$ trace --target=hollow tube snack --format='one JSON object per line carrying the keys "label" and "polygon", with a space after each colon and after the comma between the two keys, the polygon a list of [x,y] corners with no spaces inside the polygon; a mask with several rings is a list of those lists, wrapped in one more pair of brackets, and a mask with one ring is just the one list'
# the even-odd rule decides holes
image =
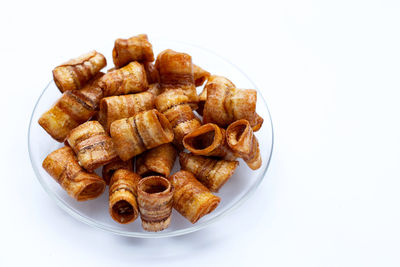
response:
{"label": "hollow tube snack", "polygon": [[72,130],[67,137],[67,141],[76,154],[79,162],[86,170],[91,171],[116,159],[117,155],[112,140],[106,133],[104,129],[101,124],[97,121],[89,121],[82,124]]}
{"label": "hollow tube snack", "polygon": [[201,126],[185,136],[183,139],[183,146],[195,155],[214,156],[223,158],[226,160],[234,160],[236,157],[235,153],[231,150],[226,141],[225,130],[212,123],[208,123]]}
{"label": "hollow tube snack", "polygon": [[126,65],[132,61],[136,61],[143,62],[150,61],[150,62],[154,61],[154,56],[152,46],[148,39],[147,34],[141,34],[127,39],[117,39],[114,44],[114,47],[112,53],[114,65],[118,68],[122,67]]}
{"label": "hollow tube snack", "polygon": [[163,88],[191,88],[194,84],[194,79],[192,59],[190,55],[183,53],[178,52],[168,49],[161,52],[157,57],[156,63],[155,65],[158,70],[160,77],[160,83]]}
{"label": "hollow tube snack", "polygon": [[205,186],[213,192],[218,192],[220,188],[224,185],[233,174],[236,168],[240,163],[237,161],[230,161],[219,159],[202,156],[194,155],[191,153],[180,152],[179,156],[179,160],[181,168],[194,174],[197,179]]}
{"label": "hollow tube snack", "polygon": [[63,142],[71,130],[80,124],[87,121],[97,113],[98,106],[103,94],[99,84],[99,79],[102,77],[103,73],[98,73],[94,79],[87,84],[80,90],[66,91],[53,106],[53,107],[46,112],[39,118],[38,122],[49,135],[59,142]]}
{"label": "hollow tube snack", "polygon": [[102,171],[102,176],[107,185],[108,185],[110,181],[112,176],[117,170],[122,169],[133,171],[133,167],[132,160],[124,161],[123,161],[118,157],[117,159],[103,166]]}
{"label": "hollow tube snack", "polygon": [[261,167],[262,163],[258,141],[254,134],[250,124],[247,120],[238,120],[229,125],[226,131],[227,142],[231,149],[239,156],[244,160],[251,169],[255,170]]}
{"label": "hollow tube snack", "polygon": [[167,118],[171,124],[172,128],[174,132],[174,139],[173,143],[176,145],[179,150],[183,149],[182,141],[183,137],[197,128],[201,125],[200,121],[193,112],[190,105],[194,104],[189,96],[185,94],[185,90],[177,89],[175,90],[168,90],[158,96],[155,101],[157,109],[163,113]]}
{"label": "hollow tube snack", "polygon": [[214,123],[222,127],[226,127],[233,122],[240,119],[245,119],[249,121],[254,130],[257,130],[262,126],[263,120],[256,112],[257,91],[252,89],[237,89],[233,83],[225,77],[212,75],[208,80],[207,84],[205,85],[206,95],[206,101],[204,105],[203,116],[203,123]]}
{"label": "hollow tube snack", "polygon": [[194,80],[195,84],[196,87],[200,86],[207,80],[210,75],[210,73],[209,72],[194,64],[193,65]]}
{"label": "hollow tube snack", "polygon": [[114,121],[110,127],[110,134],[113,140],[117,152],[120,158],[125,161],[147,150],[172,141],[174,136],[171,126],[167,118],[156,110],[151,110],[142,112],[132,117]]}
{"label": "hollow tube snack", "polygon": [[119,95],[142,92],[147,90],[148,86],[145,69],[144,69],[143,65],[135,61],[123,67],[106,73],[101,80],[101,86],[103,90],[104,96],[108,96]]}
{"label": "hollow tube snack", "polygon": [[72,59],[58,66],[53,69],[53,77],[54,81],[61,92],[72,90],[76,90],[81,88],[99,72],[102,68],[106,66],[106,61],[105,57],[101,54],[95,51],[91,51],[74,59]]}
{"label": "hollow tube snack", "polygon": [[70,147],[65,146],[52,152],[46,157],[42,164],[43,168],[54,178],[69,195],[78,201],[84,201],[96,198],[102,194],[106,185],[102,178],[95,174],[86,172],[79,164],[77,159],[73,151]]}
{"label": "hollow tube snack", "polygon": [[170,223],[173,201],[174,190],[172,185],[166,178],[159,176],[150,176],[140,180],[137,187],[137,196],[142,224],[143,230],[155,232],[167,229]]}
{"label": "hollow tube snack", "polygon": [[206,215],[210,213],[217,207],[220,202],[220,198],[212,194],[209,189],[197,180],[193,174],[184,170],[182,170],[169,177],[169,180],[173,186],[175,191],[174,196],[173,207],[183,216],[189,220],[193,224],[197,222],[201,218]]}
{"label": "hollow tube snack", "polygon": [[149,92],[143,92],[141,93],[133,94],[117,96],[106,97],[101,100],[100,105],[100,109],[98,117],[99,122],[102,124],[107,133],[109,132],[109,128],[112,122],[116,120],[130,117],[135,115],[143,111],[149,110],[154,108],[154,100],[155,98],[153,94]]}
{"label": "hollow tube snack", "polygon": [[140,176],[133,172],[123,169],[118,169],[112,176],[110,181],[109,192],[109,212],[112,218],[119,223],[123,224],[127,224],[132,222],[136,220],[139,214],[138,206],[136,201],[137,191],[137,185],[141,178]]}
{"label": "hollow tube snack", "polygon": [[136,172],[142,177],[158,175],[160,176],[167,177],[169,176],[175,162],[177,154],[176,150],[171,143],[167,143],[154,148],[145,152],[141,154],[136,157]]}

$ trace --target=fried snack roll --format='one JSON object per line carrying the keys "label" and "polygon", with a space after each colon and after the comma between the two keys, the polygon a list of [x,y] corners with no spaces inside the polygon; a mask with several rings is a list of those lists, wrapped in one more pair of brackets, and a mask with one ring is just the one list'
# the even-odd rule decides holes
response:
{"label": "fried snack roll", "polygon": [[205,90],[207,90],[206,101],[204,105],[203,116],[203,123],[214,123],[222,127],[226,127],[233,122],[240,119],[245,119],[249,121],[254,130],[257,130],[262,126],[263,120],[256,112],[257,91],[252,89],[237,89],[233,83],[225,77],[212,75],[205,86]]}
{"label": "fried snack roll", "polygon": [[118,169],[112,176],[110,181],[109,192],[109,212],[112,218],[117,222],[123,224],[127,224],[132,222],[137,219],[139,213],[136,199],[137,191],[137,185],[141,178],[140,176],[133,172],[123,169]]}
{"label": "fried snack roll", "polygon": [[160,77],[160,84],[163,89],[180,88],[186,90],[190,90],[195,91],[195,86],[193,68],[192,59],[190,55],[183,53],[176,52],[170,49],[168,49],[161,52],[157,57],[156,64]]}
{"label": "fried snack roll", "polygon": [[124,67],[115,70],[110,72],[106,73],[101,80],[101,86],[103,89],[104,96],[122,95],[125,94],[141,92],[146,91],[148,86],[145,69],[142,64],[135,61],[130,63]]}
{"label": "fried snack roll", "polygon": [[153,63],[151,62],[145,62],[141,63],[143,64],[146,74],[148,83],[150,84],[155,83],[159,83],[160,81],[160,77],[157,69]]}
{"label": "fried snack roll", "polygon": [[87,121],[97,113],[98,106],[103,94],[98,82],[104,73],[98,73],[94,79],[80,90],[66,91],[54,105],[51,109],[46,112],[39,118],[38,122],[44,129],[48,133],[56,140],[60,142],[63,142],[71,130],[80,124]]}
{"label": "fried snack roll", "polygon": [[101,124],[97,121],[89,121],[82,124],[72,130],[67,137],[67,142],[72,148],[76,154],[79,162],[86,170],[91,171],[116,159],[117,155],[111,138],[107,135],[104,129]]}
{"label": "fried snack roll", "polygon": [[113,140],[117,152],[120,158],[125,161],[147,150],[172,141],[174,136],[171,126],[167,118],[156,109],[142,112],[132,117],[114,121],[110,127],[110,134]]}
{"label": "fried snack roll", "polygon": [[192,153],[187,153],[181,152],[179,155],[179,161],[182,169],[193,173],[200,182],[213,192],[217,192],[228,180],[233,174],[236,168],[239,164],[239,161],[230,161],[211,158],[209,157],[193,155]]}
{"label": "fried snack roll", "polygon": [[122,67],[126,65],[132,61],[137,61],[142,62],[150,61],[150,62],[154,61],[154,56],[152,46],[148,39],[147,34],[139,34],[141,35],[134,36],[128,39],[116,39],[112,53],[114,65],[118,68]]}
{"label": "fried snack roll", "polygon": [[154,108],[154,102],[155,98],[153,94],[149,92],[144,92],[140,93],[127,95],[114,96],[103,98],[100,103],[100,109],[98,118],[99,122],[103,125],[105,130],[109,133],[109,128],[112,122],[116,120],[130,117],[135,115],[143,111],[149,110]]}
{"label": "fried snack roll", "polygon": [[84,171],[82,167],[80,166],[76,157],[73,151],[70,147],[65,146],[50,153],[45,159],[42,164],[43,168],[54,178],[69,195],[78,201],[84,201],[96,198],[102,194],[106,186],[104,181],[98,175]]}
{"label": "fried snack roll", "polygon": [[150,84],[148,90],[146,91],[152,93],[155,97],[159,95],[160,93],[161,95],[161,88],[159,84],[160,83],[152,83],[154,84]]}
{"label": "fried snack roll", "polygon": [[123,161],[119,158],[117,158],[117,159],[103,166],[102,171],[102,176],[107,185],[108,185],[110,181],[112,176],[117,170],[122,169],[130,171],[133,171],[133,165],[131,160],[125,161]]}
{"label": "fried snack roll", "polygon": [[159,176],[150,176],[140,180],[137,187],[137,196],[142,224],[143,230],[155,232],[163,230],[169,227],[172,209],[174,190],[172,185],[166,178]]}
{"label": "fried snack roll", "polygon": [[95,51],[92,51],[88,53],[80,56],[78,58],[72,59],[56,67],[53,71],[53,78],[57,86],[61,92],[72,90],[80,89],[99,72],[102,68],[106,66],[106,61],[105,57],[101,54]]}
{"label": "fried snack roll", "polygon": [[194,77],[195,85],[196,87],[201,86],[210,75],[210,73],[198,66],[194,64],[193,63],[193,67]]}
{"label": "fried snack roll", "polygon": [[182,141],[183,137],[197,128],[201,125],[200,120],[196,117],[191,108],[190,104],[196,105],[188,95],[186,95],[184,91],[180,89],[176,89],[174,90],[168,90],[158,96],[155,101],[157,109],[165,115],[171,124],[174,134],[174,139],[173,143],[181,150],[183,149]]}
{"label": "fried snack roll", "polygon": [[176,150],[171,143],[167,143],[154,148],[143,153],[136,157],[136,171],[139,175],[143,177],[148,176],[152,176],[157,175],[167,177],[169,176],[175,162],[177,154]]}
{"label": "fried snack roll", "polygon": [[183,216],[188,219],[192,224],[196,223],[199,219],[213,211],[218,205],[220,201],[219,197],[212,194],[209,189],[197,180],[193,174],[187,171],[182,170],[169,177],[169,180],[175,189],[173,205],[176,210]]}
{"label": "fried snack roll", "polygon": [[255,170],[261,167],[262,161],[260,153],[259,144],[257,139],[254,134],[250,124],[247,120],[238,120],[227,127],[226,134],[227,142],[231,149],[239,156],[244,160],[251,169]]}
{"label": "fried snack roll", "polygon": [[195,155],[214,156],[223,158],[226,160],[233,160],[237,157],[227,144],[225,134],[225,130],[212,123],[208,123],[201,126],[185,136],[183,139],[183,146]]}

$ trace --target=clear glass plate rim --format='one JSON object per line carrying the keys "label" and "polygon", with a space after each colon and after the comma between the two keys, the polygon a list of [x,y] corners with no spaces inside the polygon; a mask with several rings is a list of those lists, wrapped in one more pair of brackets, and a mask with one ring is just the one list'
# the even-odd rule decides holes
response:
{"label": "clear glass plate rim", "polygon": [[271,129],[271,149],[265,170],[260,176],[260,177],[242,197],[238,201],[221,213],[210,219],[209,220],[189,228],[168,232],[147,233],[131,232],[113,229],[94,220],[74,210],[53,192],[48,187],[43,180],[36,166],[42,165],[41,164],[37,165],[31,151],[31,127],[33,122],[33,118],[37,107],[42,97],[53,81],[50,81],[41,93],[34,106],[30,119],[28,131],[28,151],[32,167],[37,178],[42,186],[49,196],[55,200],[58,206],[64,210],[74,218],[96,228],[119,235],[123,236],[143,238],[157,238],[179,236],[197,231],[215,222],[219,219],[228,214],[245,202],[255,191],[264,178],[271,162],[274,146],[274,130],[270,111],[266,101],[261,92],[251,79],[241,69],[225,58],[208,49],[195,45],[183,42],[176,42],[183,44],[205,50],[210,53],[223,60],[235,68],[250,81],[258,93],[258,97],[261,97],[262,101],[266,108],[268,113],[268,119]]}

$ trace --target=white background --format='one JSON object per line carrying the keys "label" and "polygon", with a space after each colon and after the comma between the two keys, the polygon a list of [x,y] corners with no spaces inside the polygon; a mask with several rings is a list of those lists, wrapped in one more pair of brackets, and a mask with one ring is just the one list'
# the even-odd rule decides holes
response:
{"label": "white background", "polygon": [[[2,1],[0,5],[0,114],[1,118],[0,145],[1,182],[0,189],[0,266],[145,266],[159,265],[178,266],[400,266],[400,119],[400,1],[269,1],[263,2],[243,1],[163,1],[158,3],[149,1],[80,1],[51,1]],[[275,128],[275,148],[270,168],[262,185],[246,203],[222,220],[199,232],[175,238],[149,240],[121,237],[92,228],[72,218],[58,207],[46,194],[36,179],[31,168],[27,148],[28,121],[35,102],[50,78],[52,67],[66,60],[65,55],[75,55],[91,49],[102,42],[139,33],[147,33],[200,45],[228,58],[246,72],[257,85],[269,104]]]}

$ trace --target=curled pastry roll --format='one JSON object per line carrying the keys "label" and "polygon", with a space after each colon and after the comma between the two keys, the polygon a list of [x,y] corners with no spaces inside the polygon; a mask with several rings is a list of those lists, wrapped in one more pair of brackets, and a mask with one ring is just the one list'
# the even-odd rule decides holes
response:
{"label": "curled pastry roll", "polygon": [[179,155],[179,161],[182,169],[193,173],[200,182],[213,192],[217,192],[228,180],[233,174],[236,168],[240,163],[237,161],[230,161],[195,155],[182,152]]}
{"label": "curled pastry roll", "polygon": [[146,74],[148,83],[150,84],[155,83],[159,83],[160,81],[160,77],[157,69],[153,63],[151,62],[145,62],[141,63],[143,64]]}
{"label": "curled pastry roll", "polygon": [[141,35],[134,36],[128,39],[116,39],[112,53],[114,65],[118,68],[122,67],[126,65],[132,61],[154,61],[154,56],[152,46],[148,39],[147,34],[139,34]]}
{"label": "curled pastry roll", "polygon": [[163,230],[169,227],[172,209],[174,189],[170,182],[166,178],[159,176],[150,176],[140,180],[137,187],[137,196],[142,224],[143,230],[155,232]]}
{"label": "curled pastry roll", "polygon": [[246,120],[238,120],[227,127],[226,134],[227,142],[231,149],[239,156],[244,160],[251,169],[255,170],[261,167],[262,161],[260,153],[259,144],[257,139],[254,134],[249,122]]}
{"label": "curled pastry roll", "polygon": [[102,176],[107,185],[108,185],[110,181],[112,176],[117,170],[122,169],[133,171],[133,167],[132,162],[131,160],[125,161],[120,160],[122,159],[117,158],[117,159],[103,166],[102,171]]}
{"label": "curled pastry roll", "polygon": [[197,180],[193,174],[187,171],[182,170],[169,177],[169,180],[173,186],[175,191],[174,196],[174,200],[173,205],[175,209],[192,223],[196,223],[199,219],[213,211],[218,205],[220,201],[220,198],[212,194],[209,189]]}
{"label": "curled pastry roll", "polygon": [[111,138],[107,135],[104,129],[101,124],[97,121],[89,121],[82,124],[72,130],[68,135],[67,140],[69,144],[75,152],[77,156],[79,162],[86,170],[91,171],[116,159],[117,155]]}
{"label": "curled pastry roll", "polygon": [[196,87],[201,86],[210,75],[210,73],[198,66],[194,64],[193,63],[193,67],[194,77],[195,85]]}
{"label": "curled pastry roll", "polygon": [[208,123],[201,126],[185,136],[183,139],[183,146],[195,155],[212,156],[221,157],[227,160],[234,160],[236,157],[235,153],[231,150],[226,141],[225,130],[212,123]]}
{"label": "curled pastry roll", "polygon": [[173,129],[174,134],[174,138],[173,142],[180,151],[184,149],[182,142],[183,138],[189,133],[201,126],[201,122],[195,115],[192,110],[190,106],[185,104],[186,105],[178,105],[171,108],[164,112],[164,114],[170,122]]}
{"label": "curled pastry roll", "polygon": [[100,109],[98,119],[101,124],[102,124],[107,132],[109,131],[109,128],[112,122],[116,120],[130,117],[135,115],[142,111],[149,110],[154,108],[154,100],[155,98],[153,94],[149,92],[144,92],[140,93],[127,95],[115,96],[103,98],[100,103]]}
{"label": "curled pastry roll", "polygon": [[159,111],[163,113],[169,109],[175,106],[179,105],[188,104],[192,109],[196,109],[197,105],[198,97],[195,91],[187,91],[180,89],[176,89],[172,90],[167,90],[165,91],[161,94],[156,97],[155,102],[156,107]]}
{"label": "curled pastry roll", "polygon": [[106,61],[105,57],[101,54],[95,51],[92,51],[88,53],[80,56],[80,57],[70,60],[65,63],[58,66],[53,70],[53,78],[57,86],[60,90],[62,92],[79,89],[81,88],[90,80],[106,65]]}
{"label": "curled pastry roll", "polygon": [[140,176],[133,172],[123,169],[119,169],[113,174],[110,182],[109,191],[109,212],[112,218],[119,223],[123,224],[127,224],[133,222],[138,217],[139,213],[136,199],[137,191],[137,185],[141,178]]}
{"label": "curled pastry roll", "polygon": [[203,116],[203,122],[206,123],[212,122],[222,127],[226,127],[233,122],[240,119],[245,119],[249,121],[254,130],[257,130],[262,126],[263,120],[256,112],[257,91],[252,89],[237,89],[233,83],[225,77],[212,75],[209,79],[205,87],[206,93],[206,101],[204,105]]}
{"label": "curled pastry roll", "polygon": [[185,53],[176,52],[170,49],[168,49],[161,52],[157,57],[156,64],[156,68],[158,69],[160,77],[160,84],[163,89],[180,88],[186,90],[195,90],[193,67],[192,60],[191,56]]}
{"label": "curled pastry roll", "polygon": [[115,70],[107,73],[102,77],[101,82],[101,86],[103,89],[104,96],[110,96],[141,92],[147,90],[148,85],[146,75],[143,65],[135,61],[130,63],[124,67]]}
{"label": "curled pastry roll", "polygon": [[157,110],[153,109],[154,110],[145,111],[126,119],[117,120],[112,123],[110,127],[110,134],[113,140],[117,152],[120,158],[125,161],[147,150],[172,141],[174,136],[171,126],[167,118]]}
{"label": "curled pastry roll", "polygon": [[157,83],[152,83],[154,84],[150,84],[148,90],[146,91],[152,93],[155,97],[159,95],[160,93],[161,95],[161,88],[159,84]]}
{"label": "curled pastry roll", "polygon": [[136,171],[139,175],[143,177],[148,176],[152,176],[157,175],[167,177],[169,176],[175,162],[176,157],[177,153],[174,147],[171,143],[167,143],[154,148],[143,153],[136,157]]}
{"label": "curled pastry roll", "polygon": [[66,91],[54,105],[51,109],[44,113],[40,118],[38,122],[44,129],[48,133],[56,140],[60,142],[63,142],[71,130],[80,124],[88,120],[97,113],[98,106],[101,98],[102,98],[102,91],[99,85],[99,80],[104,73],[98,73],[94,79],[80,90]]}
{"label": "curled pastry roll", "polygon": [[192,110],[191,106],[196,106],[196,105],[191,95],[186,94],[184,90],[180,89],[173,90],[168,90],[158,96],[155,101],[157,109],[162,112],[167,118],[171,124],[174,134],[174,144],[181,150],[183,149],[182,140],[184,136],[200,126],[201,124],[199,119],[195,115]]}
{"label": "curled pastry roll", "polygon": [[79,201],[83,201],[96,198],[101,195],[105,188],[105,182],[98,175],[84,171],[82,167],[80,166],[72,149],[65,146],[50,153],[43,162],[42,166],[61,186],[70,196]]}

